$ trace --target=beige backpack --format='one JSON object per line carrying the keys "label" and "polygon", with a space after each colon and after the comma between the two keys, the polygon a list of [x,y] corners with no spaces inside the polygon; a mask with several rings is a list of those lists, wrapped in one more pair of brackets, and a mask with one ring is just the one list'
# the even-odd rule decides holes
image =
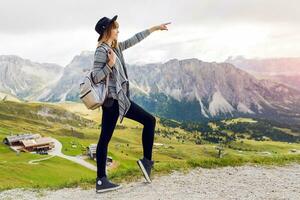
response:
{"label": "beige backpack", "polygon": [[[85,105],[88,109],[92,109],[93,110],[103,105],[103,104],[105,100],[108,95],[108,89],[109,75],[107,75],[106,80],[106,82],[102,81],[96,84],[93,81],[92,76],[93,68],[86,73],[86,74],[80,84],[80,95],[79,95],[81,100]],[[108,51],[106,47],[104,47],[106,51]]]}
{"label": "beige backpack", "polygon": [[92,75],[92,70],[89,70],[83,79],[80,84],[80,95],[79,95],[81,100],[85,105],[88,109],[92,109],[93,110],[103,105],[104,102],[108,94],[108,88],[109,74],[106,78],[106,82],[102,81],[96,84],[93,82]]}

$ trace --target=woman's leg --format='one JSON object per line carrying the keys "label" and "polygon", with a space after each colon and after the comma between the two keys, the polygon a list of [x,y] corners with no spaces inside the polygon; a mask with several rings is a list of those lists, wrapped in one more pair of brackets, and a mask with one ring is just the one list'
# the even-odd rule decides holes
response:
{"label": "woman's leg", "polygon": [[111,138],[116,125],[119,114],[118,100],[114,99],[113,106],[109,107],[102,106],[102,118],[101,129],[101,133],[97,146],[96,154],[97,164],[97,177],[102,178],[103,176],[107,176],[106,173],[106,166],[107,154],[108,144]]}
{"label": "woman's leg", "polygon": [[130,100],[131,104],[131,105],[128,111],[124,117],[126,117],[139,122],[144,125],[142,133],[142,140],[144,157],[150,160],[152,160],[152,151],[154,139],[154,133],[155,129],[156,121],[155,117],[146,111],[144,109],[134,102]]}

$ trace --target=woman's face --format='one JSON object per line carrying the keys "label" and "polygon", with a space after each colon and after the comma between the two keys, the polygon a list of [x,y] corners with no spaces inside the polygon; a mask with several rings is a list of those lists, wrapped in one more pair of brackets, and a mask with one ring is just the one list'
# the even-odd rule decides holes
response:
{"label": "woman's face", "polygon": [[113,40],[117,40],[119,31],[117,26],[115,29],[114,27],[111,31],[111,39]]}

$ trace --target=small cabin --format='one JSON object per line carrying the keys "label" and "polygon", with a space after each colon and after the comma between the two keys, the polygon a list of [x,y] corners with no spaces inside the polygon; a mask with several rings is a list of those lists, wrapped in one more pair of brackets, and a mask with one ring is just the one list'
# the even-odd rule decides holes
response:
{"label": "small cabin", "polygon": [[42,151],[42,150],[46,151],[50,150],[54,148],[54,143],[51,138],[47,137],[41,137],[43,138],[38,138],[34,140],[35,139],[27,140],[22,140],[22,142],[25,150],[26,149],[28,151]]}
{"label": "small cabin", "polygon": [[[88,155],[90,159],[96,160],[96,156],[97,144],[90,144],[87,148],[87,155]],[[108,163],[112,163],[113,160],[111,156],[107,156],[107,161]]]}
{"label": "small cabin", "polygon": [[97,144],[90,144],[87,148],[87,155],[90,156],[88,157],[92,159],[96,159],[96,156]]}

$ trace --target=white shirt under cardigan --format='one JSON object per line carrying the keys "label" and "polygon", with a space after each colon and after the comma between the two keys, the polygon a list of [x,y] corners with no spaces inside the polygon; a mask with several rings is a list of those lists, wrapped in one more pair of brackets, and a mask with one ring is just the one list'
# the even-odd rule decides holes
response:
{"label": "white shirt under cardigan", "polygon": [[107,44],[103,43],[97,47],[94,56],[93,73],[93,79],[95,83],[106,80],[106,76],[109,75],[108,93],[108,97],[118,100],[119,108],[119,112],[120,122],[121,124],[125,115],[128,111],[131,105],[130,100],[129,83],[126,66],[122,51],[136,44],[142,40],[150,34],[150,29],[146,29],[141,31],[125,41],[119,42],[117,47],[113,49],[116,55],[116,60],[115,64],[112,69],[108,65],[108,56],[106,51],[102,45],[106,45],[109,49],[110,48]]}

